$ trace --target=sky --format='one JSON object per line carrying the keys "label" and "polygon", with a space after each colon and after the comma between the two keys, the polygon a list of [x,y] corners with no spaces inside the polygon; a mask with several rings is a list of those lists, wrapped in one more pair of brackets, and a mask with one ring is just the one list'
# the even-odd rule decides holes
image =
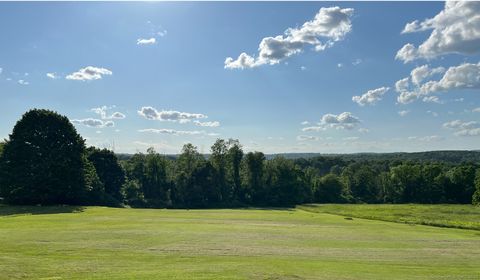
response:
{"label": "sky", "polygon": [[246,151],[260,151],[267,153],[308,152],[331,153],[380,152],[409,152],[431,150],[474,150],[480,148],[480,2],[220,2],[155,2],[133,3],[85,2],[52,3],[2,2],[0,6],[0,121],[0,139],[7,138],[16,122],[28,110],[34,108],[50,109],[67,116],[90,145],[125,153],[144,152],[149,146],[164,154],[179,153],[184,143],[194,143],[202,153],[207,153],[216,138],[238,138]]}

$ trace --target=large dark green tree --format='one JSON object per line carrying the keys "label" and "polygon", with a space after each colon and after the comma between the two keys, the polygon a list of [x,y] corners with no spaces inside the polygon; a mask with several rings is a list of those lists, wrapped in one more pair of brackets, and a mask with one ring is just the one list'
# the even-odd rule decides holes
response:
{"label": "large dark green tree", "polygon": [[15,126],[6,143],[0,162],[0,194],[8,203],[29,204],[79,204],[87,202],[89,192],[101,193],[101,187],[98,182],[98,178],[86,159],[84,141],[66,117],[52,111],[46,110],[33,109],[25,113]]}
{"label": "large dark green tree", "polygon": [[123,200],[122,186],[125,181],[125,173],[123,169],[118,162],[116,155],[112,151],[105,149],[99,149],[94,147],[90,147],[87,152],[88,156],[88,160],[93,163],[94,166],[99,178],[104,185],[106,195],[114,199],[118,202],[122,202]]}

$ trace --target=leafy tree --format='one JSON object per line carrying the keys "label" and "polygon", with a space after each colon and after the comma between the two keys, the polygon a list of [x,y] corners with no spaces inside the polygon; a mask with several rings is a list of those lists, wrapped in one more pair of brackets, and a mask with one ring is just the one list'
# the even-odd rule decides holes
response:
{"label": "leafy tree", "polygon": [[328,174],[323,176],[316,185],[315,192],[315,201],[325,203],[338,203],[343,202],[342,194],[344,189],[344,185],[338,176],[334,174]]}
{"label": "leafy tree", "polygon": [[145,167],[144,180],[142,183],[142,189],[146,200],[150,200],[156,206],[165,206],[171,204],[169,194],[170,187],[170,183],[167,179],[167,159],[163,156],[155,152],[156,151],[152,148],[147,149],[147,154],[145,158]]}
{"label": "leafy tree", "polygon": [[88,201],[88,193],[99,188],[94,175],[95,169],[91,169],[88,165],[88,161],[84,155],[85,147],[84,141],[66,117],[52,111],[46,110],[33,109],[25,113],[15,126],[5,145],[1,159],[0,194],[8,203],[29,204],[82,204]]}
{"label": "leafy tree", "polygon": [[128,179],[124,184],[123,189],[126,203],[131,206],[136,207],[143,207],[147,206],[147,202],[145,201],[143,193],[141,189],[141,185],[138,180],[133,179],[133,180]]}
{"label": "leafy tree", "polygon": [[233,195],[234,199],[239,200],[244,200],[244,194],[245,196],[244,190],[242,190],[241,182],[240,169],[243,156],[243,151],[241,146],[238,140],[230,139],[227,144],[228,148],[227,154],[227,158],[229,163],[229,172],[232,179],[233,185]]}
{"label": "leafy tree", "polygon": [[268,162],[266,170],[266,178],[267,196],[268,194],[267,202],[273,206],[294,206],[292,205],[303,203],[308,201],[311,194],[311,188],[308,187],[302,172],[293,162],[282,157],[278,157]]}
{"label": "leafy tree", "polygon": [[123,200],[122,186],[125,182],[125,173],[123,169],[118,162],[116,155],[113,152],[106,149],[100,149],[93,147],[87,148],[88,159],[94,166],[100,180],[104,186],[106,195],[111,197],[118,202],[122,202]]}
{"label": "leafy tree", "polygon": [[[188,143],[183,146],[181,153],[176,161],[175,170],[175,191],[172,197],[175,204],[182,207],[193,207],[194,202],[201,200],[201,198],[197,199],[195,197],[200,189],[193,184],[199,168],[205,164],[205,160],[194,145]],[[211,187],[216,187],[213,183]],[[215,193],[219,193],[219,191]]]}
{"label": "leafy tree", "polygon": [[475,205],[480,205],[480,169],[477,169],[475,177],[475,184],[476,190],[472,198],[472,203]]}
{"label": "leafy tree", "polygon": [[475,179],[475,173],[476,171],[474,166],[470,164],[462,164],[462,165],[454,167],[447,172],[447,176],[448,176],[451,182],[451,186],[446,191],[446,197],[450,202],[457,203],[466,203],[470,204],[472,201],[472,197],[475,191],[475,187],[474,183]]}
{"label": "leafy tree", "polygon": [[244,176],[245,194],[245,198],[247,202],[251,202],[255,204],[261,204],[265,198],[263,176],[264,178],[264,169],[265,155],[260,152],[250,152],[245,156],[244,163],[245,169]]}
{"label": "leafy tree", "polygon": [[233,194],[233,188],[228,184],[227,179],[227,168],[226,170],[228,160],[227,155],[228,149],[227,142],[222,139],[217,139],[215,143],[211,146],[211,152],[210,161],[216,172],[214,182],[215,186],[220,190],[221,196],[221,200],[226,203],[230,201]]}

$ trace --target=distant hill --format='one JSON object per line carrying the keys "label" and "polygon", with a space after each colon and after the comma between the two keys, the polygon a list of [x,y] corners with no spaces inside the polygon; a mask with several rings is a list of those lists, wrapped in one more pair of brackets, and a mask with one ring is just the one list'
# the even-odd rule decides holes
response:
{"label": "distant hill", "polygon": [[[278,156],[284,157],[288,159],[298,159],[302,158],[307,159],[317,157],[322,157],[339,158],[345,161],[392,161],[396,160],[403,161],[419,161],[423,162],[430,161],[434,161],[452,163],[456,164],[464,162],[480,162],[480,151],[478,150],[469,151],[463,150],[446,150],[442,151],[410,152],[378,153],[363,153],[341,154],[304,153],[289,153],[269,154],[265,155],[267,159],[272,159]],[[116,156],[121,160],[127,160],[133,155],[121,153]],[[165,155],[173,160],[179,155],[173,154],[171,155]],[[203,155],[208,158],[209,154]]]}

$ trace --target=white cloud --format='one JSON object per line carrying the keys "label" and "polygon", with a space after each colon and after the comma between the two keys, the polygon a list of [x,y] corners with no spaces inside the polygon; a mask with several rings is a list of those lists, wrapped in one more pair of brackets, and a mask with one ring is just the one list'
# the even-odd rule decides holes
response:
{"label": "white cloud", "polygon": [[343,66],[343,64],[342,63],[338,63],[337,66],[338,68],[342,68]]}
{"label": "white cloud", "polygon": [[88,67],[83,68],[78,71],[66,76],[66,79],[71,80],[80,80],[78,81],[95,80],[102,79],[104,75],[112,75],[112,71],[109,70],[105,68],[101,68],[90,66],[86,66]]}
{"label": "white cloud", "polygon": [[424,65],[419,67],[414,68],[411,72],[411,80],[415,85],[419,85],[427,78],[433,75],[445,72],[445,68],[441,67],[433,68],[434,69],[430,68],[429,67],[428,65]]}
{"label": "white cloud", "polygon": [[326,128],[322,126],[312,126],[310,127],[306,127],[302,128],[302,131],[306,132],[313,131],[317,131],[315,132],[326,130]]}
{"label": "white cloud", "polygon": [[114,122],[112,121],[104,121],[99,119],[88,118],[84,119],[74,119],[70,121],[74,124],[79,124],[84,125],[90,127],[100,128],[109,127],[114,127]]}
{"label": "white cloud", "polygon": [[382,100],[383,96],[389,89],[389,87],[383,87],[379,88],[367,91],[367,92],[360,96],[353,96],[351,100],[357,103],[361,106],[369,105],[373,105],[379,101]]}
{"label": "white cloud", "polygon": [[[404,104],[410,103],[422,97],[424,102],[430,102],[443,103],[438,97],[429,95],[456,89],[480,89],[480,63],[475,64],[469,63],[464,63],[460,65],[449,67],[446,72],[444,67],[431,68],[427,65],[417,67],[411,71],[410,77],[405,78],[397,81],[395,86],[396,90],[399,94],[397,98],[397,102]],[[426,78],[444,73],[440,80],[430,80],[425,82]]]}
{"label": "white cloud", "polygon": [[46,76],[51,79],[57,79],[58,77],[56,74],[52,72],[53,73],[46,73]]}
{"label": "white cloud", "polygon": [[406,78],[399,80],[395,83],[395,88],[397,92],[403,92],[408,91],[409,85],[409,77],[406,77]]}
{"label": "white cloud", "polygon": [[476,121],[467,121],[469,122],[459,120],[455,120],[453,121],[447,122],[443,124],[443,127],[452,130],[454,130],[454,135],[459,136],[480,136],[480,123]]}
{"label": "white cloud", "polygon": [[437,113],[433,111],[428,110],[430,111],[427,111],[427,113],[432,115],[434,117],[438,117],[438,113]]}
{"label": "white cloud", "polygon": [[152,37],[153,38],[145,39],[143,38],[137,39],[137,45],[148,45],[155,44],[156,42],[156,38]]}
{"label": "white cloud", "polygon": [[328,129],[326,128],[347,129],[352,129],[356,127],[360,122],[360,120],[349,112],[344,112],[338,115],[332,114],[327,114],[323,115],[319,123],[315,126],[305,127],[301,130],[305,132],[310,131],[320,131]]}
{"label": "white cloud", "polygon": [[126,118],[125,114],[124,114],[120,112],[115,112],[110,115],[109,116],[107,111],[114,108],[116,106],[102,106],[97,108],[92,108],[91,111],[99,115],[100,115],[101,119],[105,120],[112,119],[124,119]]}
{"label": "white cloud", "polygon": [[170,121],[184,123],[189,122],[193,119],[200,119],[207,118],[207,116],[202,114],[173,111],[172,110],[168,111],[165,110],[159,111],[152,107],[142,107],[140,111],[138,111],[139,114],[147,119],[165,121]]}
{"label": "white cloud", "polygon": [[427,96],[422,99],[424,103],[425,102],[428,103],[432,103],[443,104],[444,102],[440,100],[437,96]]}
{"label": "white cloud", "polygon": [[398,114],[403,117],[404,116],[405,116],[411,111],[407,110],[401,110],[403,111],[398,111]]}
{"label": "white cloud", "polygon": [[170,111],[163,110],[158,112],[155,108],[148,106],[141,108],[137,113],[147,119],[152,120],[169,121],[176,122],[185,123],[195,119],[200,119],[207,118],[207,116],[203,114],[195,113],[190,113],[175,111],[170,110]]}
{"label": "white cloud", "polygon": [[396,58],[405,62],[405,63],[420,58],[430,59],[441,55],[454,53],[468,55],[474,54],[480,52],[480,16],[480,2],[474,1],[447,1],[443,10],[434,17],[425,20],[421,22],[415,21],[407,24],[401,33],[421,32],[420,31],[432,30],[430,35],[418,48],[411,44],[404,45],[397,53]]}
{"label": "white cloud", "polygon": [[313,20],[305,22],[300,28],[290,28],[285,31],[283,35],[279,35],[274,37],[267,37],[263,38],[258,47],[259,54],[256,58],[245,53],[241,53],[236,60],[231,57],[227,57],[224,63],[226,69],[238,69],[251,68],[266,64],[273,65],[295,54],[302,52],[305,47],[311,46],[317,51],[322,51],[329,47],[333,46],[334,43],[343,39],[345,35],[351,31],[351,21],[350,19],[353,14],[353,9],[348,8],[344,9],[337,7],[330,7],[328,8],[321,8]]}
{"label": "white cloud", "polygon": [[166,36],[168,32],[166,31],[168,30],[163,30],[165,29],[158,31],[157,30],[156,35],[157,35],[161,37],[162,37]]}
{"label": "white cloud", "polygon": [[472,112],[480,113],[480,107],[478,107],[473,109],[472,108]]}
{"label": "white cloud", "polygon": [[300,141],[318,141],[319,139],[318,137],[305,135],[299,135],[298,137],[297,135],[297,140]]}
{"label": "white cloud", "polygon": [[29,85],[29,82],[21,79],[22,80],[18,80],[18,84],[25,85]]}
{"label": "white cloud", "polygon": [[469,63],[463,63],[462,65],[450,67],[439,81],[429,81],[422,85],[420,89],[423,94],[428,94],[456,89],[480,89],[480,63],[475,64]]}
{"label": "white cloud", "polygon": [[352,65],[356,66],[362,63],[362,59],[356,58],[358,59],[355,59],[352,63]]}
{"label": "white cloud", "polygon": [[366,133],[370,132],[370,130],[366,128],[360,128],[359,127],[358,132],[362,133]]}
{"label": "white cloud", "polygon": [[214,133],[207,133],[204,131],[199,131],[195,130],[189,131],[178,130],[170,129],[156,129],[151,128],[147,129],[142,129],[137,131],[141,132],[152,133],[162,134],[177,135],[175,136],[182,135],[203,135],[214,136],[218,136],[218,134]]}
{"label": "white cloud", "polygon": [[201,122],[197,120],[195,120],[194,123],[195,125],[205,127],[219,127],[220,125],[221,124],[217,121]]}
{"label": "white cloud", "polygon": [[305,121],[301,122],[301,125],[307,125],[310,123],[308,121]]}
{"label": "white cloud", "polygon": [[4,73],[3,72],[3,68],[0,67],[0,74]]}
{"label": "white cloud", "polygon": [[303,72],[304,71],[307,69],[305,66],[301,66],[300,68]]}
{"label": "white cloud", "polygon": [[436,135],[432,135],[430,136],[425,136],[421,137],[415,136],[408,137],[408,140],[413,140],[425,142],[435,142],[444,140],[444,138],[440,136]]}

